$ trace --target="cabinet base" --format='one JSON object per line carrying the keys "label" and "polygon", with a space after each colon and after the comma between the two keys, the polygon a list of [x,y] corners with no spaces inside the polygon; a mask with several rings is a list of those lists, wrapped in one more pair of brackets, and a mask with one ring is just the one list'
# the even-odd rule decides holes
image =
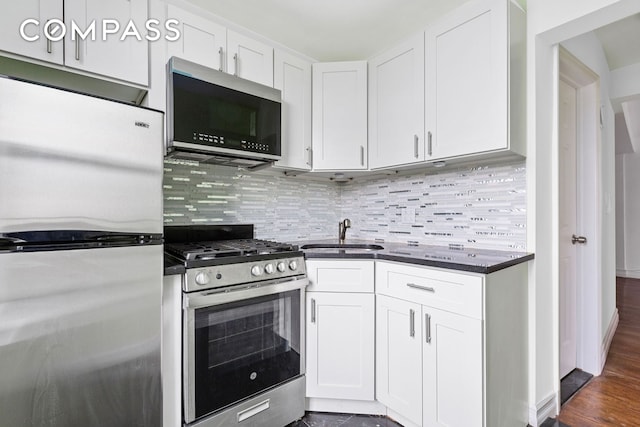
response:
{"label": "cabinet base", "polygon": [[387,415],[387,408],[379,402],[373,401],[342,400],[338,399],[314,398],[306,398],[306,410],[309,411],[320,412],[343,413],[374,415]]}

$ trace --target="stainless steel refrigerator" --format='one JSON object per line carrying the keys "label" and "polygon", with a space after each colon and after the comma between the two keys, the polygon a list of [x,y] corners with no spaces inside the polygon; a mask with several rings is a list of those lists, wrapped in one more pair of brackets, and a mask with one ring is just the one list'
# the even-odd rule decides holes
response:
{"label": "stainless steel refrigerator", "polygon": [[163,115],[159,112],[4,77],[0,78],[0,427],[113,427],[134,426],[156,427],[162,424],[160,361],[161,332]]}

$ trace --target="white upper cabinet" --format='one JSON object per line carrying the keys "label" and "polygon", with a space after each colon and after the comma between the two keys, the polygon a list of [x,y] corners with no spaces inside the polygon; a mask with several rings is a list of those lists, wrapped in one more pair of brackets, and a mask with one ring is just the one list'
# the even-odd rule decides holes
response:
{"label": "white upper cabinet", "polygon": [[[96,22],[96,35],[95,40],[83,40],[79,37],[75,37],[75,41],[68,35],[65,39],[65,64],[70,67],[108,76],[142,85],[148,85],[148,64],[149,58],[145,24],[148,14],[146,0],[64,0],[64,7],[65,22],[68,29],[72,27],[73,21],[81,28],[88,28],[92,22]],[[120,29],[116,34],[103,34],[102,27],[106,25],[106,19],[119,23]],[[141,37],[141,41],[134,36],[121,37],[129,22],[133,22]],[[108,27],[114,28],[114,24]]]}
{"label": "white upper cabinet", "polygon": [[524,156],[524,93],[525,83],[523,62],[515,62],[524,60],[524,36],[525,20],[524,13],[518,6],[507,0],[478,0],[463,5],[436,23],[426,31],[426,106],[427,160],[433,160],[509,150]]}
{"label": "white upper cabinet", "polygon": [[[63,43],[48,41],[43,34],[43,26],[51,19],[63,20],[63,0],[56,1],[46,0],[22,0],[17,2],[12,2],[10,7],[4,7],[0,19],[0,49],[4,51],[62,65],[64,62]],[[21,37],[20,30],[22,23],[29,18],[38,20],[39,25],[29,24],[24,26],[24,34],[30,38],[38,36],[38,40],[27,41]],[[58,27],[62,27],[57,25],[50,30]]]}
{"label": "white upper cabinet", "polygon": [[168,58],[175,56],[221,71],[225,71],[225,63],[227,40],[227,31],[225,27],[201,16],[186,11],[168,3],[167,8],[167,15],[169,19],[175,19],[181,24],[177,25],[181,32],[181,36],[178,40],[171,42],[167,42],[167,48]]}
{"label": "white upper cabinet", "polygon": [[290,169],[311,170],[311,62],[280,50],[276,50],[274,56],[274,87],[282,91],[282,158],[274,165]]}
{"label": "white upper cabinet", "polygon": [[424,34],[421,33],[390,50],[369,60],[369,167],[374,169],[420,162],[425,160],[424,118]]}
{"label": "white upper cabinet", "polygon": [[273,47],[228,29],[227,34],[227,46],[228,52],[227,57],[228,65],[227,69],[230,74],[268,86],[273,87],[274,79],[273,57],[274,53]]}
{"label": "white upper cabinet", "polygon": [[358,170],[367,169],[367,63],[363,61],[346,62],[313,63],[312,140],[314,170]]}
{"label": "white upper cabinet", "polygon": [[234,31],[207,18],[169,4],[167,8],[167,18],[180,21],[179,27],[182,34],[179,40],[172,42],[168,42],[167,53],[168,58],[176,56],[220,71],[224,71],[242,78],[272,87],[274,83],[274,77],[273,47]]}
{"label": "white upper cabinet", "polygon": [[[4,10],[0,19],[0,49],[12,53],[105,76],[146,86],[149,81],[148,73],[149,61],[147,34],[145,24],[148,15],[147,0],[115,0],[111,1],[89,0],[27,0],[18,2]],[[27,37],[39,36],[37,40],[31,41],[24,40],[20,33],[21,24],[27,19],[36,19],[38,23],[29,23],[24,26],[24,32]],[[134,24],[141,41],[134,34],[128,35],[121,41],[130,21]],[[47,22],[54,19],[60,20],[49,27],[51,37],[47,38],[44,33]],[[78,28],[83,36],[75,36],[72,41],[73,28]],[[103,24],[115,33],[103,35]],[[58,41],[51,41],[64,32],[66,27],[66,36]]]}

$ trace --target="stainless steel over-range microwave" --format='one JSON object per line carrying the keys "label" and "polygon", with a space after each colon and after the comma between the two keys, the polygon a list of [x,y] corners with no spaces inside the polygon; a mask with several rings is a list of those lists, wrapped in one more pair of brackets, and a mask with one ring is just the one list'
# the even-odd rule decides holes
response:
{"label": "stainless steel over-range microwave", "polygon": [[172,57],[168,64],[167,118],[168,132],[167,155],[207,162],[237,164],[251,166],[279,160],[281,153],[281,91],[272,88],[178,58]]}

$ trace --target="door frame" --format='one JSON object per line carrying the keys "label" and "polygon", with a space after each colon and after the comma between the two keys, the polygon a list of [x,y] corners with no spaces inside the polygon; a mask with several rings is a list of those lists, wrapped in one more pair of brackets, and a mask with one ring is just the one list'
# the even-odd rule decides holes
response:
{"label": "door frame", "polygon": [[[578,246],[576,261],[576,313],[577,367],[594,375],[599,375],[602,369],[601,356],[601,319],[602,315],[601,292],[601,227],[598,213],[601,208],[600,196],[602,179],[598,165],[600,161],[601,126],[600,77],[560,45],[559,52],[559,78],[574,87],[577,95],[576,112],[576,159],[577,163],[576,192],[577,215],[576,220],[576,234],[587,236],[587,244]],[[560,377],[558,365],[558,382]]]}

